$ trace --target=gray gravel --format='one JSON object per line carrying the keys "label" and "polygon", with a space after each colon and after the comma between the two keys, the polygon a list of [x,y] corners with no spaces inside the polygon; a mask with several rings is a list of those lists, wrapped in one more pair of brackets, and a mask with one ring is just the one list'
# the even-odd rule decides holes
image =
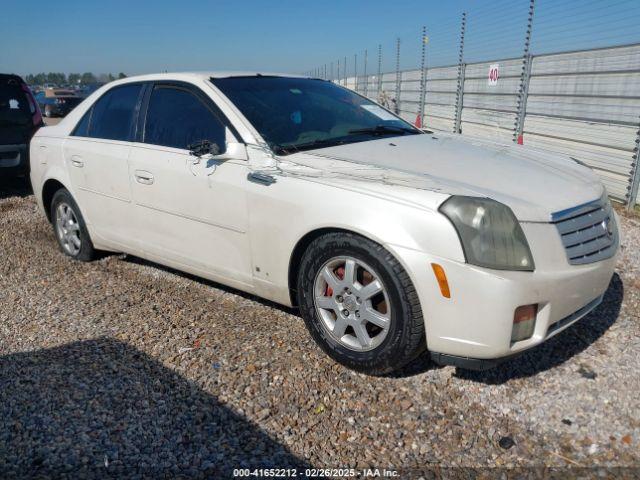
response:
{"label": "gray gravel", "polygon": [[[437,467],[558,467],[562,477],[569,467],[640,467],[640,219],[623,217],[624,245],[618,271],[602,305],[593,314],[537,349],[485,374],[432,366],[424,357],[394,377],[373,378],[350,371],[331,361],[315,346],[296,313],[256,298],[123,255],[112,255],[90,264],[73,263],[57,251],[51,229],[26,192],[0,185],[0,473],[5,475],[113,475],[117,477],[143,475],[231,477],[232,469],[244,466],[384,467],[401,469],[403,478],[418,477],[417,471]],[[640,470],[624,470],[629,477]]]}

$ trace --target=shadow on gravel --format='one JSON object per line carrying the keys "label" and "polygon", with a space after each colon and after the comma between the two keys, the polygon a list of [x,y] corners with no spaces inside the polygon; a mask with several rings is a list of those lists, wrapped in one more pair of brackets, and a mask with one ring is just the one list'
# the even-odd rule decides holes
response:
{"label": "shadow on gravel", "polygon": [[528,377],[560,365],[588,347],[602,336],[616,320],[620,311],[624,294],[624,288],[623,283],[618,274],[614,274],[602,303],[591,313],[570,327],[544,343],[521,355],[513,358],[498,366],[488,371],[479,372],[457,369],[455,376],[488,384],[501,384],[513,379]]}
{"label": "shadow on gravel", "polygon": [[383,377],[400,379],[398,378],[406,378],[425,373],[430,370],[438,369],[443,367],[433,362],[428,351],[425,351],[405,366],[397,370],[387,374],[382,375]]}
{"label": "shadow on gravel", "polygon": [[6,198],[18,196],[19,197],[23,197],[33,194],[29,178],[24,177],[8,176],[4,173],[0,173],[0,196],[0,200]]}
{"label": "shadow on gravel", "polygon": [[101,477],[232,478],[234,468],[287,467],[305,468],[309,466],[245,418],[219,403],[217,399],[140,351],[113,339],[101,338],[51,349],[0,356],[0,478],[29,477]]}

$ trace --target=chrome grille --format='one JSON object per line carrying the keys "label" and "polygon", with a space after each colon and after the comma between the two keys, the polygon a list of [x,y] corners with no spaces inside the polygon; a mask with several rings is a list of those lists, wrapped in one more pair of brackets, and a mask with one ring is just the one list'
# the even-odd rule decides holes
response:
{"label": "chrome grille", "polygon": [[558,230],[570,264],[577,265],[592,263],[612,257],[616,252],[618,245],[618,233],[611,205],[607,197],[603,195],[601,199],[552,214],[552,222]]}

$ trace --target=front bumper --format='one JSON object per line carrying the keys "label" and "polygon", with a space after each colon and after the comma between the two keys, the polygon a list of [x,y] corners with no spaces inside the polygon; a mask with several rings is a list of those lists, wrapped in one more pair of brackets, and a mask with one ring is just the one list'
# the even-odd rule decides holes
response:
{"label": "front bumper", "polygon": [[[466,368],[488,368],[505,359],[538,345],[582,318],[600,303],[613,275],[617,255],[599,262],[582,265],[569,265],[560,237],[552,224],[523,224],[536,264],[535,272],[502,271],[487,269],[406,249],[396,249],[415,284],[422,306],[428,348],[437,362],[456,365]],[[518,306],[538,304],[534,333],[531,338],[516,342],[511,341],[514,313]],[[431,262],[441,265],[446,273],[451,293],[451,298],[443,298],[430,266]]]}
{"label": "front bumper", "polygon": [[13,172],[21,174],[23,173],[27,173],[28,169],[28,146],[25,144],[15,144],[11,145],[0,145],[0,170]]}
{"label": "front bumper", "polygon": [[[485,371],[495,367],[506,361],[522,354],[526,349],[503,357],[490,359],[483,359],[452,355],[436,352],[431,352],[430,355],[432,360],[439,365],[449,365],[475,371]],[[552,324],[547,331],[547,337],[542,340],[545,340],[550,337],[581,319],[592,311],[602,302],[603,296],[600,296],[574,313]]]}

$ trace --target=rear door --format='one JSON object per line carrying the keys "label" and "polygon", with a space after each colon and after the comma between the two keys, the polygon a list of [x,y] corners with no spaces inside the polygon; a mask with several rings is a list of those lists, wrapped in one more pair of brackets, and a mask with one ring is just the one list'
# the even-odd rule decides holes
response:
{"label": "rear door", "polygon": [[110,243],[125,247],[133,247],[137,244],[131,237],[130,225],[132,212],[131,205],[132,197],[127,163],[132,139],[135,134],[138,113],[143,92],[143,83],[136,83],[119,86],[111,89],[98,99],[77,125],[71,136],[65,141],[64,156],[80,208],[86,221],[91,224],[96,235]]}

